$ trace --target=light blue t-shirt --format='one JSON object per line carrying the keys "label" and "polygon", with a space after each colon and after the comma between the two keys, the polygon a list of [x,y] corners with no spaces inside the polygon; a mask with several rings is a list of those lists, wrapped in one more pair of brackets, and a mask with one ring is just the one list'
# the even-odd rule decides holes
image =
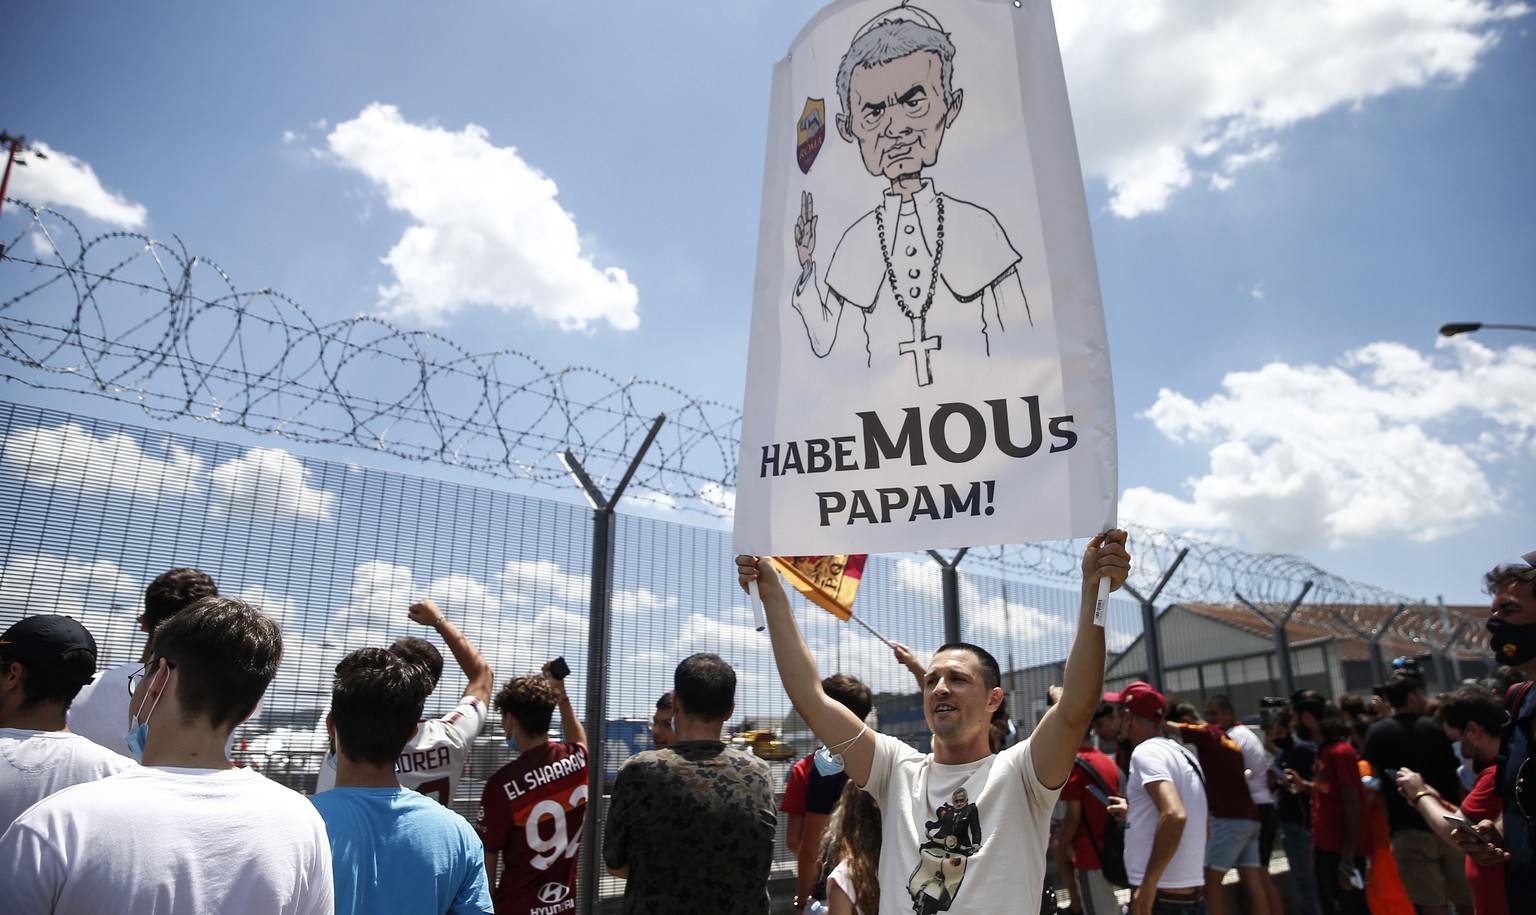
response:
{"label": "light blue t-shirt", "polygon": [[423,795],[405,788],[339,788],[318,794],[310,799],[324,820],[331,844],[337,915],[361,915],[380,912],[423,913],[493,913],[481,840],[464,818]]}

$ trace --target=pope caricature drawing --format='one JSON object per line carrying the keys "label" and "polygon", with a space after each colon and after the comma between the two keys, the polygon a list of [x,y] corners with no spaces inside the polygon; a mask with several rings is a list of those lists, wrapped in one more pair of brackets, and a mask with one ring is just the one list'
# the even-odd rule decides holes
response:
{"label": "pope caricature drawing", "polygon": [[856,33],[836,76],[842,111],[834,117],[837,134],[856,145],[867,172],[888,182],[880,203],[849,227],[838,242],[822,278],[815,256],[817,218],[811,193],[804,191],[793,235],[801,270],[792,297],[816,357],[827,357],[841,334],[844,347],[863,346],[866,366],[901,365],[919,387],[934,383],[936,371],[960,373],[997,352],[1004,333],[1021,333],[1033,324],[1017,267],[1021,258],[994,215],[983,207],[945,195],[922,173],[937,162],[941,143],[962,112],[962,91],[951,86],[955,46],[933,15],[915,6],[901,6],[877,15]]}

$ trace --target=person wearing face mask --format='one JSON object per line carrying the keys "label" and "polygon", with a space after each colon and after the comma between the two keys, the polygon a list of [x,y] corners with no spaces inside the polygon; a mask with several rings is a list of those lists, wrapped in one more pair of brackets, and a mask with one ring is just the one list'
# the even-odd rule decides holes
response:
{"label": "person wearing face mask", "polygon": [[278,624],[242,599],[207,596],[158,627],[150,660],[131,679],[127,745],[143,763],[98,781],[73,786],[31,806],[0,838],[0,903],[9,914],[94,915],[103,911],[189,915],[209,913],[274,913],[327,915],[334,910],[332,860],[325,824],[314,806],[303,796],[227,759],[223,748],[232,730],[252,713],[278,669],[284,646]]}
{"label": "person wearing face mask", "polygon": [[1289,862],[1291,879],[1302,915],[1322,915],[1312,865],[1314,848],[1312,840],[1308,799],[1297,782],[1284,774],[1288,772],[1312,773],[1316,752],[1315,744],[1295,738],[1291,727],[1292,714],[1286,701],[1284,705],[1265,707],[1261,714],[1260,726],[1265,738],[1266,749],[1275,757],[1267,773],[1273,786],[1276,803],[1277,834]]}
{"label": "person wearing face mask", "polygon": [[[843,770],[843,759],[827,746],[797,761],[791,768],[779,809],[786,817],[785,846],[796,855],[797,873],[795,900],[796,911],[801,911],[813,898],[825,899],[825,892],[817,893],[822,840],[827,820],[835,808],[848,777]],[[823,691],[846,707],[862,721],[867,719],[873,706],[870,689],[856,678],[845,674],[835,674],[822,680]]]}
{"label": "person wearing face mask", "polygon": [[[1421,773],[1400,768],[1396,785],[1399,793],[1422,818],[1429,829],[1442,841],[1454,847],[1457,843],[1451,834],[1453,828],[1446,815],[1459,815],[1473,822],[1497,818],[1499,814],[1496,762],[1500,746],[1500,734],[1506,718],[1501,699],[1486,687],[1479,685],[1459,688],[1444,701],[1437,712],[1436,719],[1478,772],[1477,781],[1458,809],[1425,781]],[[1473,894],[1473,911],[1478,915],[1507,915],[1511,911],[1505,896],[1503,863],[1484,866],[1471,856],[1466,858],[1466,875]]]}
{"label": "person wearing face mask", "polygon": [[[1504,863],[1506,897],[1511,911],[1525,911],[1536,894],[1536,736],[1532,730],[1536,719],[1536,691],[1529,682],[1514,684],[1504,698],[1509,720],[1504,733],[1502,759],[1496,774],[1501,816],[1481,818],[1475,831],[1456,829],[1452,834],[1460,848],[1482,865]],[[1490,647],[1498,664],[1512,666],[1528,676],[1536,676],[1536,551],[1524,555],[1525,565],[1504,565],[1487,573],[1484,584],[1493,598],[1487,627]]]}
{"label": "person wearing face mask", "polygon": [[[1451,803],[1460,801],[1463,791],[1456,773],[1455,756],[1446,733],[1428,715],[1426,687],[1415,666],[1396,670],[1383,686],[1382,694],[1391,705],[1392,715],[1369,725],[1362,754],[1379,774],[1408,768],[1423,775],[1426,781]],[[1420,915],[1443,914],[1449,901],[1464,915],[1471,909],[1471,892],[1466,882],[1464,854],[1436,839],[1424,822],[1395,791],[1382,792],[1389,824],[1391,853],[1414,908]]]}
{"label": "person wearing face mask", "polygon": [[[552,901],[574,900],[579,859],[578,842],[588,805],[588,738],[566,692],[564,679],[551,676],[552,660],[540,676],[518,677],[507,682],[495,696],[508,748],[519,755],[492,775],[485,785],[475,826],[484,844],[485,868],[493,889],[492,898],[497,915],[522,915],[546,910]],[[549,731],[553,712],[558,705],[564,740],[550,740]],[[503,865],[501,879],[497,882],[498,858]]]}

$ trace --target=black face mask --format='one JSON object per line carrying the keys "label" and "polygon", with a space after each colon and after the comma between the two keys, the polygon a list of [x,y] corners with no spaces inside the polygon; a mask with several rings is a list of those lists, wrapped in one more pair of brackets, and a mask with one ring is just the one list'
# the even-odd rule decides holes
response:
{"label": "black face mask", "polygon": [[1117,742],[1118,748],[1128,753],[1132,752],[1134,748],[1132,741],[1128,738],[1120,738]]}
{"label": "black face mask", "polygon": [[1295,745],[1295,739],[1292,737],[1276,738],[1273,742],[1278,749],[1287,751],[1293,749]]}
{"label": "black face mask", "polygon": [[1491,617],[1484,625],[1490,636],[1489,646],[1498,664],[1518,666],[1536,658],[1536,624],[1515,624],[1497,617]]}
{"label": "black face mask", "polygon": [[1302,740],[1311,741],[1315,738],[1309,727],[1303,722],[1298,721],[1295,726],[1295,732]]}

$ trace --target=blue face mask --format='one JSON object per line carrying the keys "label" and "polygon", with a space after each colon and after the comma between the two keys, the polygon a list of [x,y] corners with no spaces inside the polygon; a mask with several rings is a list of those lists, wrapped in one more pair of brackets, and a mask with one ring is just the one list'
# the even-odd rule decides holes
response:
{"label": "blue face mask", "polygon": [[519,747],[515,736],[508,734],[504,741],[507,748],[515,752],[519,752]]}
{"label": "blue face mask", "polygon": [[[136,712],[130,718],[130,727],[125,736],[125,741],[133,757],[137,762],[142,763],[149,727],[149,720],[158,704],[159,698],[158,694],[154,703],[145,717],[141,722]],[[143,702],[141,701],[139,711],[143,712]]]}
{"label": "blue face mask", "polygon": [[816,751],[813,758],[814,765],[820,775],[824,777],[835,775],[844,772],[844,759],[841,752],[858,740],[868,728],[866,724],[856,736],[838,745],[838,752],[834,753],[829,747],[823,746]]}

